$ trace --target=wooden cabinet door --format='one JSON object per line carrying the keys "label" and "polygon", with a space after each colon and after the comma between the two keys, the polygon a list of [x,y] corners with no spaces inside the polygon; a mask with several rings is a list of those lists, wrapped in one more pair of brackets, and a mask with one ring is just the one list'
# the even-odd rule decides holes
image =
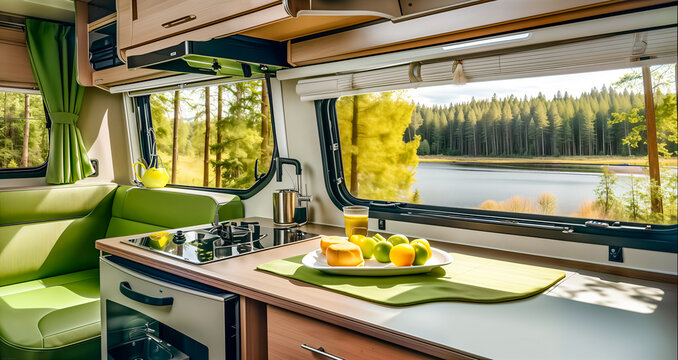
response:
{"label": "wooden cabinet door", "polygon": [[268,358],[280,360],[299,360],[342,359],[346,360],[359,359],[384,360],[409,360],[432,359],[432,357],[343,328],[277,308],[269,305],[267,309],[268,347]]}
{"label": "wooden cabinet door", "polygon": [[280,2],[279,1],[265,0],[202,0],[198,1],[192,0],[121,0],[130,2],[129,9],[131,13],[131,45],[134,46],[170,36],[248,13]]}

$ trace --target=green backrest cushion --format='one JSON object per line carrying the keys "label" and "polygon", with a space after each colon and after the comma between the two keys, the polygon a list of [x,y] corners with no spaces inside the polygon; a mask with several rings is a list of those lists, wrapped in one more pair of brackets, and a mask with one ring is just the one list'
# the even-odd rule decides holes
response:
{"label": "green backrest cushion", "polygon": [[[66,185],[37,189],[0,191],[0,286],[38,279],[96,267],[98,255],[94,245],[97,239],[108,237],[132,235],[167,229],[205,224],[213,221],[217,202],[212,196],[177,192],[169,189],[151,190],[113,184],[93,184],[89,185]],[[245,216],[240,198],[230,195],[220,195],[220,202],[227,200],[218,208],[221,221]]]}
{"label": "green backrest cushion", "polygon": [[[26,199],[25,204],[16,197],[8,196],[8,192],[0,192],[4,200],[10,198],[14,201],[10,206],[15,207],[26,216],[20,217],[7,210],[8,203],[2,202],[2,213],[11,225],[0,225],[0,286],[38,279],[96,267],[99,252],[95,249],[95,240],[103,238],[110,218],[115,185],[61,186],[44,190],[23,190],[14,192]],[[27,204],[36,205],[36,214],[31,214],[26,211]],[[44,220],[25,224],[15,224],[18,222],[35,221]],[[71,218],[79,214],[83,217]],[[107,194],[101,189],[108,189]]]}
{"label": "green backrest cushion", "polygon": [[[112,208],[112,216],[105,237],[123,236],[181,227],[212,223],[214,219],[218,201],[209,196],[173,191],[169,189],[147,189],[125,186],[120,186],[116,191],[115,197]],[[244,216],[242,204],[237,196],[229,196],[230,201],[219,208],[219,220],[225,220]]]}
{"label": "green backrest cushion", "polygon": [[86,185],[65,185],[34,189],[0,190],[0,225],[4,225],[71,218],[84,216],[91,212],[107,195],[117,188],[116,184],[91,184]]}

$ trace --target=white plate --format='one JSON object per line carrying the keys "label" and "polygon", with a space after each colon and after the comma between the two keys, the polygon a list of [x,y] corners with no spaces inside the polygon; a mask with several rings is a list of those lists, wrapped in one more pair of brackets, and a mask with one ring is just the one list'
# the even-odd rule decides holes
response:
{"label": "white plate", "polygon": [[437,267],[449,264],[453,261],[453,257],[449,254],[436,248],[432,248],[432,257],[423,265],[397,267],[392,263],[381,263],[374,259],[366,260],[364,267],[353,267],[329,266],[326,260],[326,256],[322,254],[321,248],[307,254],[302,260],[304,266],[331,274],[359,276],[388,276],[418,274],[428,272]]}

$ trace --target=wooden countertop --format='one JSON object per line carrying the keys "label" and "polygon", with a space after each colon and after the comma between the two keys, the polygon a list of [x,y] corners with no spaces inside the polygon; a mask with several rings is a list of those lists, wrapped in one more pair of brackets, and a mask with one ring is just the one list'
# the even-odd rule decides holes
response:
{"label": "wooden countertop", "polygon": [[[319,247],[315,239],[204,265],[194,265],[121,243],[124,237],[97,240],[96,249],[260,301],[350,329],[438,357],[447,359],[473,357],[507,359],[609,359],[674,359],[678,356],[677,343],[677,288],[675,283],[656,282],[573,268],[574,262],[553,261],[537,257],[438,242],[433,246],[449,251],[557,268],[567,271],[565,279],[544,293],[527,299],[497,304],[481,304],[457,302],[437,302],[405,307],[390,307],[357,299],[305,283],[256,270],[258,265],[274,260],[307,253]],[[343,235],[343,228],[310,224],[302,230],[320,234]],[[272,225],[270,219],[252,218],[264,225]]]}

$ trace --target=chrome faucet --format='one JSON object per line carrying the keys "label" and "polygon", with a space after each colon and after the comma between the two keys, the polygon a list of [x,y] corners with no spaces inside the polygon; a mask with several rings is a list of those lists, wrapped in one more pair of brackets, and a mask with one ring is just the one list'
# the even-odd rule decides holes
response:
{"label": "chrome faucet", "polygon": [[149,323],[145,323],[143,330],[142,328],[136,328],[131,330],[128,334],[129,340],[132,340],[132,335],[138,332],[144,333],[145,334],[150,337],[154,337],[151,335],[157,331],[151,328],[150,329]]}

